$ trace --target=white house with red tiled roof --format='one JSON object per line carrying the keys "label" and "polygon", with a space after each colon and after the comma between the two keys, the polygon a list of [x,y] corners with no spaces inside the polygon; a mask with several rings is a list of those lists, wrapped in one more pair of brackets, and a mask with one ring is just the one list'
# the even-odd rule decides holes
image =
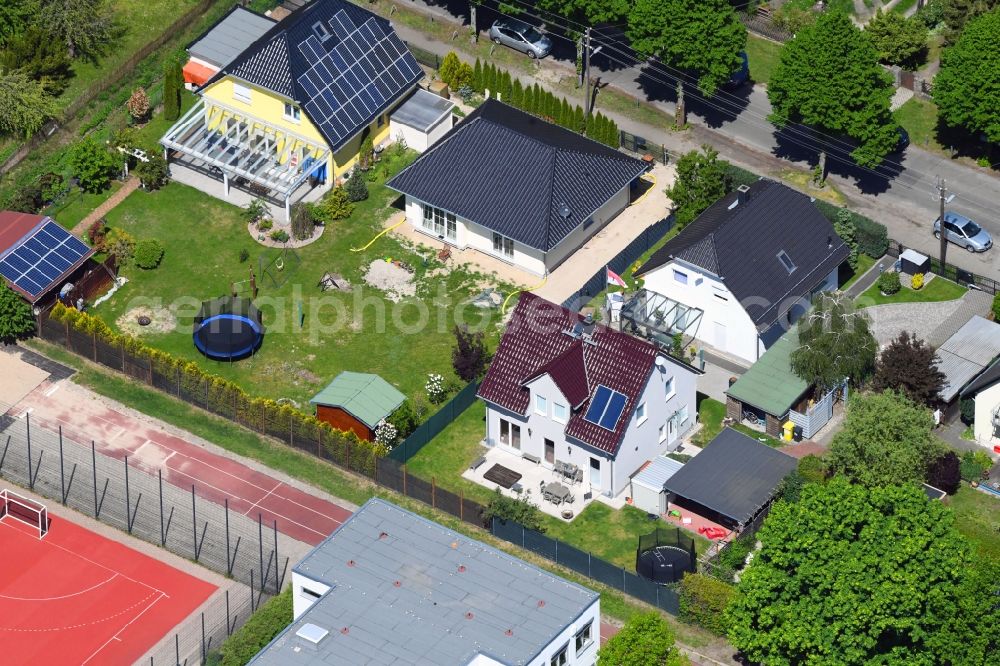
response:
{"label": "white house with red tiled roof", "polygon": [[647,461],[675,448],[695,422],[697,369],[658,352],[653,344],[584,319],[581,315],[526,292],[522,293],[478,394],[487,404],[486,442],[490,446],[550,468],[566,462],[582,471],[582,483],[593,492],[613,497],[627,488],[630,477]]}

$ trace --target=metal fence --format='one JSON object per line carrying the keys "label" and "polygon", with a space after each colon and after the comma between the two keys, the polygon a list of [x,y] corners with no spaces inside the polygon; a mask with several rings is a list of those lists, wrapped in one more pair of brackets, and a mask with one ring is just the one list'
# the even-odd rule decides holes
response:
{"label": "metal fence", "polygon": [[621,148],[628,152],[639,155],[650,155],[654,160],[664,164],[670,163],[670,151],[663,145],[648,140],[643,137],[632,134],[623,130],[619,130],[619,143]]}
{"label": "metal fence", "polygon": [[749,31],[776,42],[783,43],[791,40],[793,35],[783,28],[775,24],[773,20],[768,16],[755,12],[751,13],[742,11],[737,13],[738,18]]}
{"label": "metal fence", "polygon": [[404,41],[405,44],[418,63],[436,70],[440,69],[441,57],[433,52]]}
{"label": "metal fence", "polygon": [[517,522],[493,519],[490,530],[494,536],[533,552],[591,579],[657,607],[675,616],[679,614],[679,596],[675,589],[651,582],[621,567],[609,563],[602,559],[563,542],[523,526]]}
{"label": "metal fence", "polygon": [[562,303],[563,307],[577,310],[585,305],[597,294],[603,291],[607,285],[605,268],[609,268],[620,275],[634,262],[663,238],[670,230],[674,223],[673,214],[648,227],[642,232],[627,246],[583,283],[579,289]]}
{"label": "metal fence", "polygon": [[215,598],[198,614],[189,616],[168,638],[157,645],[149,655],[149,666],[183,666],[208,663],[210,655],[217,652],[224,641],[245,623],[264,599],[259,598],[256,591],[244,586],[234,586]]}
{"label": "metal fence", "polygon": [[[966,286],[984,291],[994,295],[1000,292],[1000,282],[991,278],[983,276],[947,263],[942,272],[939,258],[930,257],[931,271],[936,274]],[[897,259],[908,247],[896,240],[890,239],[886,255]],[[950,249],[957,251],[954,247]]]}
{"label": "metal fence", "polygon": [[389,457],[401,463],[407,462],[428,443],[476,401],[476,396],[479,386],[479,381],[473,381],[461,390],[425,422],[418,427],[410,436],[390,452]]}
{"label": "metal fence", "polygon": [[276,521],[266,527],[259,516],[254,520],[238,512],[230,512],[227,498],[222,505],[199,496],[196,484],[184,489],[163,480],[161,471],[155,476],[145,472],[126,456],[120,460],[98,452],[94,443],[83,445],[31,423],[28,413],[23,419],[12,419],[0,433],[0,477],[206,567],[249,586],[261,597],[279,592],[286,573],[289,558],[282,558],[278,549]]}

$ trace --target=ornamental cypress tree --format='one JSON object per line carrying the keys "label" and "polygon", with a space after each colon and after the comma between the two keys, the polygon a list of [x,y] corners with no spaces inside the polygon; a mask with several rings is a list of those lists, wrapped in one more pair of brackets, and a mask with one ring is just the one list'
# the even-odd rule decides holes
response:
{"label": "ornamental cypress tree", "polygon": [[483,88],[482,84],[483,80],[483,71],[480,59],[477,58],[474,66],[471,87],[478,92],[483,92]]}
{"label": "ornamental cypress tree", "polygon": [[502,97],[504,101],[508,101],[511,96],[513,87],[512,82],[512,77],[508,71],[504,71],[502,77],[500,85],[500,89],[502,92]]}
{"label": "ornamental cypress tree", "polygon": [[524,96],[524,90],[519,80],[520,79],[514,79],[510,102],[510,104],[518,108],[523,108]]}
{"label": "ornamental cypress tree", "polygon": [[522,105],[523,110],[529,113],[534,113],[535,104],[534,87],[530,85],[525,87]]}
{"label": "ornamental cypress tree", "polygon": [[584,123],[584,117],[583,110],[581,106],[577,105],[574,109],[573,118],[571,129],[576,132],[582,132]]}
{"label": "ornamental cypress tree", "polygon": [[537,115],[541,116],[544,115],[544,98],[543,91],[537,82],[533,86],[533,107],[532,112]]}
{"label": "ornamental cypress tree", "polygon": [[163,116],[165,120],[175,120],[179,117],[180,111],[180,102],[179,83],[176,77],[176,68],[173,61],[171,60],[165,64],[164,70],[163,91]]}
{"label": "ornamental cypress tree", "polygon": [[488,65],[484,67],[484,80],[483,84],[484,90],[488,90],[493,97],[496,97],[497,83],[497,71],[495,67],[491,62]]}
{"label": "ornamental cypress tree", "polygon": [[560,106],[558,123],[561,127],[568,128],[572,122],[572,111],[569,104],[565,98],[562,98]]}

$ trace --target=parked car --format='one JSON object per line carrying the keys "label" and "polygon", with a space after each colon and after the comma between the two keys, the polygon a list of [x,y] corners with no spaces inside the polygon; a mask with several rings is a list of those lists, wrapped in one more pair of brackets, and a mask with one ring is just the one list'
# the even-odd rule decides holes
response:
{"label": "parked car", "polygon": [[527,54],[532,59],[545,57],[551,52],[552,46],[551,40],[529,24],[519,20],[508,17],[503,17],[494,22],[489,31],[490,39],[495,43],[504,45]]}
{"label": "parked car", "polygon": [[[950,211],[946,211],[944,217],[944,225],[947,240],[963,247],[970,252],[983,252],[991,248],[993,243],[990,234],[974,221],[960,214]],[[941,221],[939,217],[934,223],[934,238],[940,238],[941,230]]]}

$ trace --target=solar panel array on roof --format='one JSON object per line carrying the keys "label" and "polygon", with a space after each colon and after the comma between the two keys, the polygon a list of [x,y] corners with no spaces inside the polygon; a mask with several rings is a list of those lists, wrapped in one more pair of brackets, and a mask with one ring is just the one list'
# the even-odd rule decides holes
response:
{"label": "solar panel array on roof", "polygon": [[611,431],[615,430],[627,400],[624,395],[603,385],[599,385],[595,391],[594,396],[584,418],[589,421]]}
{"label": "solar panel array on roof", "polygon": [[404,86],[421,73],[405,46],[392,30],[384,30],[377,20],[372,17],[357,27],[345,11],[340,10],[322,27],[330,29],[325,40],[311,34],[299,44],[299,51],[312,66],[297,80],[309,97],[304,106],[316,123],[326,125],[340,137],[349,136],[360,125],[384,108]]}
{"label": "solar panel array on roof", "polygon": [[88,246],[47,217],[32,233],[0,257],[0,274],[32,299],[38,298],[66,272],[92,252]]}

